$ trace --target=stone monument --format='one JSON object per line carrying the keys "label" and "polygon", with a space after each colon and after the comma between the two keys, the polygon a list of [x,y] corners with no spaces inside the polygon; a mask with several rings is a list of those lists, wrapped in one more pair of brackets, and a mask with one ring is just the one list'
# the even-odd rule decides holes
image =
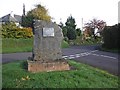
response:
{"label": "stone monument", "polygon": [[55,71],[68,70],[70,69],[68,64],[67,61],[62,58],[61,45],[61,44],[63,37],[62,31],[60,27],[56,24],[52,22],[48,22],[40,20],[34,20],[33,26],[34,30],[33,29],[34,35],[34,42],[33,51],[32,60],[28,60],[28,71],[32,72],[36,72],[47,71],[47,72],[51,71]]}

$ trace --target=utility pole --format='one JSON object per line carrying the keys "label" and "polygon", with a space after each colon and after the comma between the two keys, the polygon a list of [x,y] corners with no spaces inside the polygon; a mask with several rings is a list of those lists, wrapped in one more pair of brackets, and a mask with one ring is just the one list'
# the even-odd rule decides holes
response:
{"label": "utility pole", "polygon": [[81,24],[82,28],[81,26],[82,30],[82,34],[83,32],[83,17],[82,19]]}
{"label": "utility pole", "polygon": [[118,23],[120,23],[120,0],[118,3]]}
{"label": "utility pole", "polygon": [[23,2],[23,16],[25,16],[25,4]]}

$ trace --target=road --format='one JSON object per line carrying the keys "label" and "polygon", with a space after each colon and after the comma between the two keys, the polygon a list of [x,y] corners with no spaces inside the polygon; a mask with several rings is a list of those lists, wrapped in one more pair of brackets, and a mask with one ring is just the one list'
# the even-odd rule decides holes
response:
{"label": "road", "polygon": [[[76,61],[90,65],[94,67],[102,69],[109,72],[110,73],[116,75],[118,75],[118,63],[119,65],[118,57],[119,55],[115,53],[106,52],[102,51],[99,51],[98,48],[100,46],[91,45],[89,46],[72,46],[69,48],[62,49],[63,57],[63,58],[68,59],[74,59]],[[16,53],[6,54],[2,54],[2,63],[6,63],[18,60],[27,60],[29,56],[30,58],[32,55],[32,53],[30,52],[26,52],[24,53]]]}

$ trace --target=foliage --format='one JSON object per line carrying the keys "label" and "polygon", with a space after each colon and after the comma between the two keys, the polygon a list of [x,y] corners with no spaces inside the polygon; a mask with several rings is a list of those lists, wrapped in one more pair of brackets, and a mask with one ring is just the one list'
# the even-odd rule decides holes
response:
{"label": "foliage", "polygon": [[10,23],[3,24],[2,29],[2,37],[5,38],[29,38],[33,37],[32,29],[30,28],[21,28],[17,27],[15,23],[12,22]]}
{"label": "foliage", "polygon": [[93,38],[96,39],[95,31],[96,27],[99,31],[97,32],[101,32],[104,28],[106,26],[106,22],[102,20],[92,19],[94,20],[90,20],[90,22],[86,23],[85,24],[85,28],[89,28],[91,30],[91,34],[95,37]]}
{"label": "foliage", "polygon": [[77,36],[80,36],[81,35],[81,31],[80,28],[77,28],[76,30]]}
{"label": "foliage", "polygon": [[67,31],[67,36],[69,40],[73,40],[76,39],[77,34],[76,36],[76,29],[75,20],[71,15],[69,18],[68,16],[66,23],[65,23]]}
{"label": "foliage", "polygon": [[65,25],[64,27],[64,25],[61,21],[58,25],[62,30],[63,36],[66,37],[67,37],[67,29]]}
{"label": "foliage", "polygon": [[62,28],[63,36],[66,37],[67,37],[67,27],[65,26],[63,27]]}
{"label": "foliage", "polygon": [[120,24],[117,24],[113,26],[106,26],[104,30],[103,31],[103,40],[104,42],[103,47],[106,48],[110,49],[115,48],[119,48],[119,44],[118,46],[119,42],[118,44],[120,38],[119,34],[120,32],[119,27],[120,29]]}
{"label": "foliage", "polygon": [[33,19],[43,20],[47,21],[51,21],[51,16],[48,15],[48,10],[43,6],[39,4],[37,5],[35,5],[37,6],[33,9],[29,11],[28,11],[26,16],[23,16],[22,22],[22,26],[28,27],[32,27],[32,23]]}
{"label": "foliage", "polygon": [[59,88],[118,88],[118,77],[110,74],[105,71],[95,68],[91,67],[91,66],[80,63],[73,61],[69,60],[68,62],[70,65],[71,66],[75,68],[75,70],[65,71],[45,72],[35,73],[31,73],[26,70],[27,66],[27,62],[25,61],[18,61],[2,65],[2,80],[3,78],[2,87],[5,88],[24,88]]}
{"label": "foliage", "polygon": [[77,36],[77,38],[69,43],[71,45],[96,45],[101,44],[101,38],[100,37],[96,37],[96,39],[92,38],[84,40],[82,40],[82,34],[81,36]]}
{"label": "foliage", "polygon": [[61,21],[58,26],[60,26],[61,29],[62,27],[63,29],[64,25]]}

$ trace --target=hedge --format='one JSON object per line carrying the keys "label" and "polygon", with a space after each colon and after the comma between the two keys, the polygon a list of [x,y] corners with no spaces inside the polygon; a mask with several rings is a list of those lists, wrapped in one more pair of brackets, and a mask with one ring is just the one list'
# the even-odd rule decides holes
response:
{"label": "hedge", "polygon": [[21,28],[17,27],[14,23],[9,23],[8,25],[8,23],[2,26],[2,37],[5,38],[29,38],[33,37],[32,28]]}
{"label": "hedge", "polygon": [[115,48],[119,48],[118,41],[120,37],[119,35],[120,33],[119,27],[120,29],[120,24],[117,24],[113,26],[109,26],[105,27],[105,29],[103,31],[103,40],[104,42],[103,47],[106,48],[111,49]]}

